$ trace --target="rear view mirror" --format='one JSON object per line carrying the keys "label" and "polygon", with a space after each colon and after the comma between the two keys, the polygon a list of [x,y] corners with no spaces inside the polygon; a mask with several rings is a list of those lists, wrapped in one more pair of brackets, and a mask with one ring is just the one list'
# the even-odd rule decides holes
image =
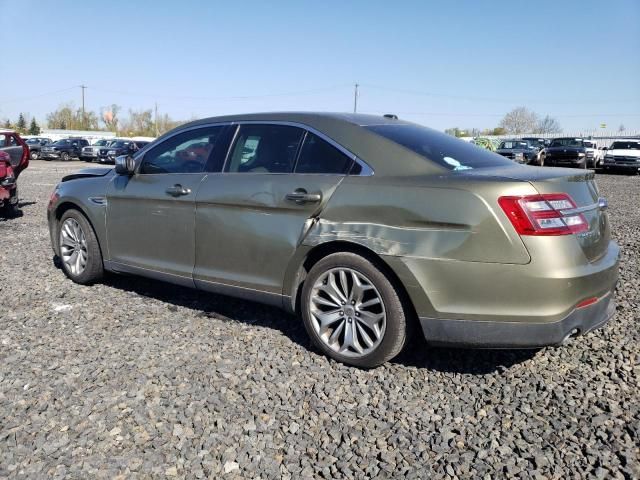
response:
{"label": "rear view mirror", "polygon": [[135,162],[134,158],[130,155],[122,155],[115,158],[115,169],[116,173],[123,175],[133,175],[135,172]]}

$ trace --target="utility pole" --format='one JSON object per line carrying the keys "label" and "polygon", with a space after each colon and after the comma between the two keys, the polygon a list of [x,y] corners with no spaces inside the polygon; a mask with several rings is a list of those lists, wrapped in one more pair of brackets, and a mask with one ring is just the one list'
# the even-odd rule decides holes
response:
{"label": "utility pole", "polygon": [[354,97],[354,113],[357,113],[357,107],[358,97],[359,93],[358,92],[359,84],[357,83],[355,84]]}
{"label": "utility pole", "polygon": [[159,136],[158,127],[158,110],[157,101],[154,105],[154,114],[155,132],[155,136],[157,137]]}
{"label": "utility pole", "polygon": [[83,129],[86,129],[85,105],[85,89],[88,88],[84,85],[80,85],[81,90],[82,94],[82,125]]}

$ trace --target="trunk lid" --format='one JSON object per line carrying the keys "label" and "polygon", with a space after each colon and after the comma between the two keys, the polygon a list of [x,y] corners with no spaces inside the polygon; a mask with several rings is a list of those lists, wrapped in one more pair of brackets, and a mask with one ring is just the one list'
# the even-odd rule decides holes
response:
{"label": "trunk lid", "polygon": [[567,193],[575,203],[577,208],[587,208],[582,213],[589,226],[588,231],[574,234],[587,259],[591,262],[598,260],[606,253],[610,240],[610,229],[607,215],[603,208],[599,208],[599,192],[595,180],[595,173],[591,171],[575,169],[519,166],[511,166],[502,168],[480,169],[470,171],[474,175],[496,176],[529,182],[540,194]]}

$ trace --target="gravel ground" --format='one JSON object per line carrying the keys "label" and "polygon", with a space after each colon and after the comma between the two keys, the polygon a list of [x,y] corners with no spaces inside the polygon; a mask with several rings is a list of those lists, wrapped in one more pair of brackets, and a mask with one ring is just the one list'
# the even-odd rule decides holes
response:
{"label": "gravel ground", "polygon": [[64,174],[85,165],[35,161],[20,179],[23,217],[0,221],[0,477],[133,478],[137,477],[314,478],[373,478],[406,477],[639,478],[640,391],[639,334],[640,177],[599,175],[600,190],[609,199],[613,234],[623,249],[617,313],[609,325],[562,348],[533,351],[476,351],[429,349],[419,342],[414,352],[370,372],[331,362],[311,348],[300,321],[276,309],[142,279],[110,276],[105,283],[91,287],[74,286],[53,264],[45,218],[46,205],[54,184]]}

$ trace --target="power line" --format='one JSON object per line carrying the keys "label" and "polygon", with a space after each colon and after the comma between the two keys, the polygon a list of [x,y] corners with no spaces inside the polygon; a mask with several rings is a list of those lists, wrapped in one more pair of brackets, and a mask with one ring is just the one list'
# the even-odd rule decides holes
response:
{"label": "power line", "polygon": [[30,96],[10,99],[0,100],[0,104],[10,103],[23,101],[46,96],[65,92],[73,90],[77,88],[77,86],[74,86],[62,89],[43,93]]}
{"label": "power line", "polygon": [[582,99],[571,101],[552,102],[541,100],[540,98],[534,99],[511,99],[505,98],[458,95],[453,95],[434,92],[423,91],[395,88],[369,84],[361,84],[361,86],[368,88],[399,93],[409,95],[424,96],[463,100],[504,103],[533,103],[549,105],[551,104],[558,105],[568,105],[588,103],[628,103],[628,100],[594,100]]}
{"label": "power line", "polygon": [[305,95],[311,95],[348,87],[350,84],[341,84],[327,87],[305,90],[273,93],[253,95],[214,96],[191,96],[175,95],[159,94],[139,92],[113,90],[96,87],[92,87],[93,90],[108,93],[123,95],[139,96],[159,98],[181,99],[200,100],[236,100],[253,99],[277,97]]}

